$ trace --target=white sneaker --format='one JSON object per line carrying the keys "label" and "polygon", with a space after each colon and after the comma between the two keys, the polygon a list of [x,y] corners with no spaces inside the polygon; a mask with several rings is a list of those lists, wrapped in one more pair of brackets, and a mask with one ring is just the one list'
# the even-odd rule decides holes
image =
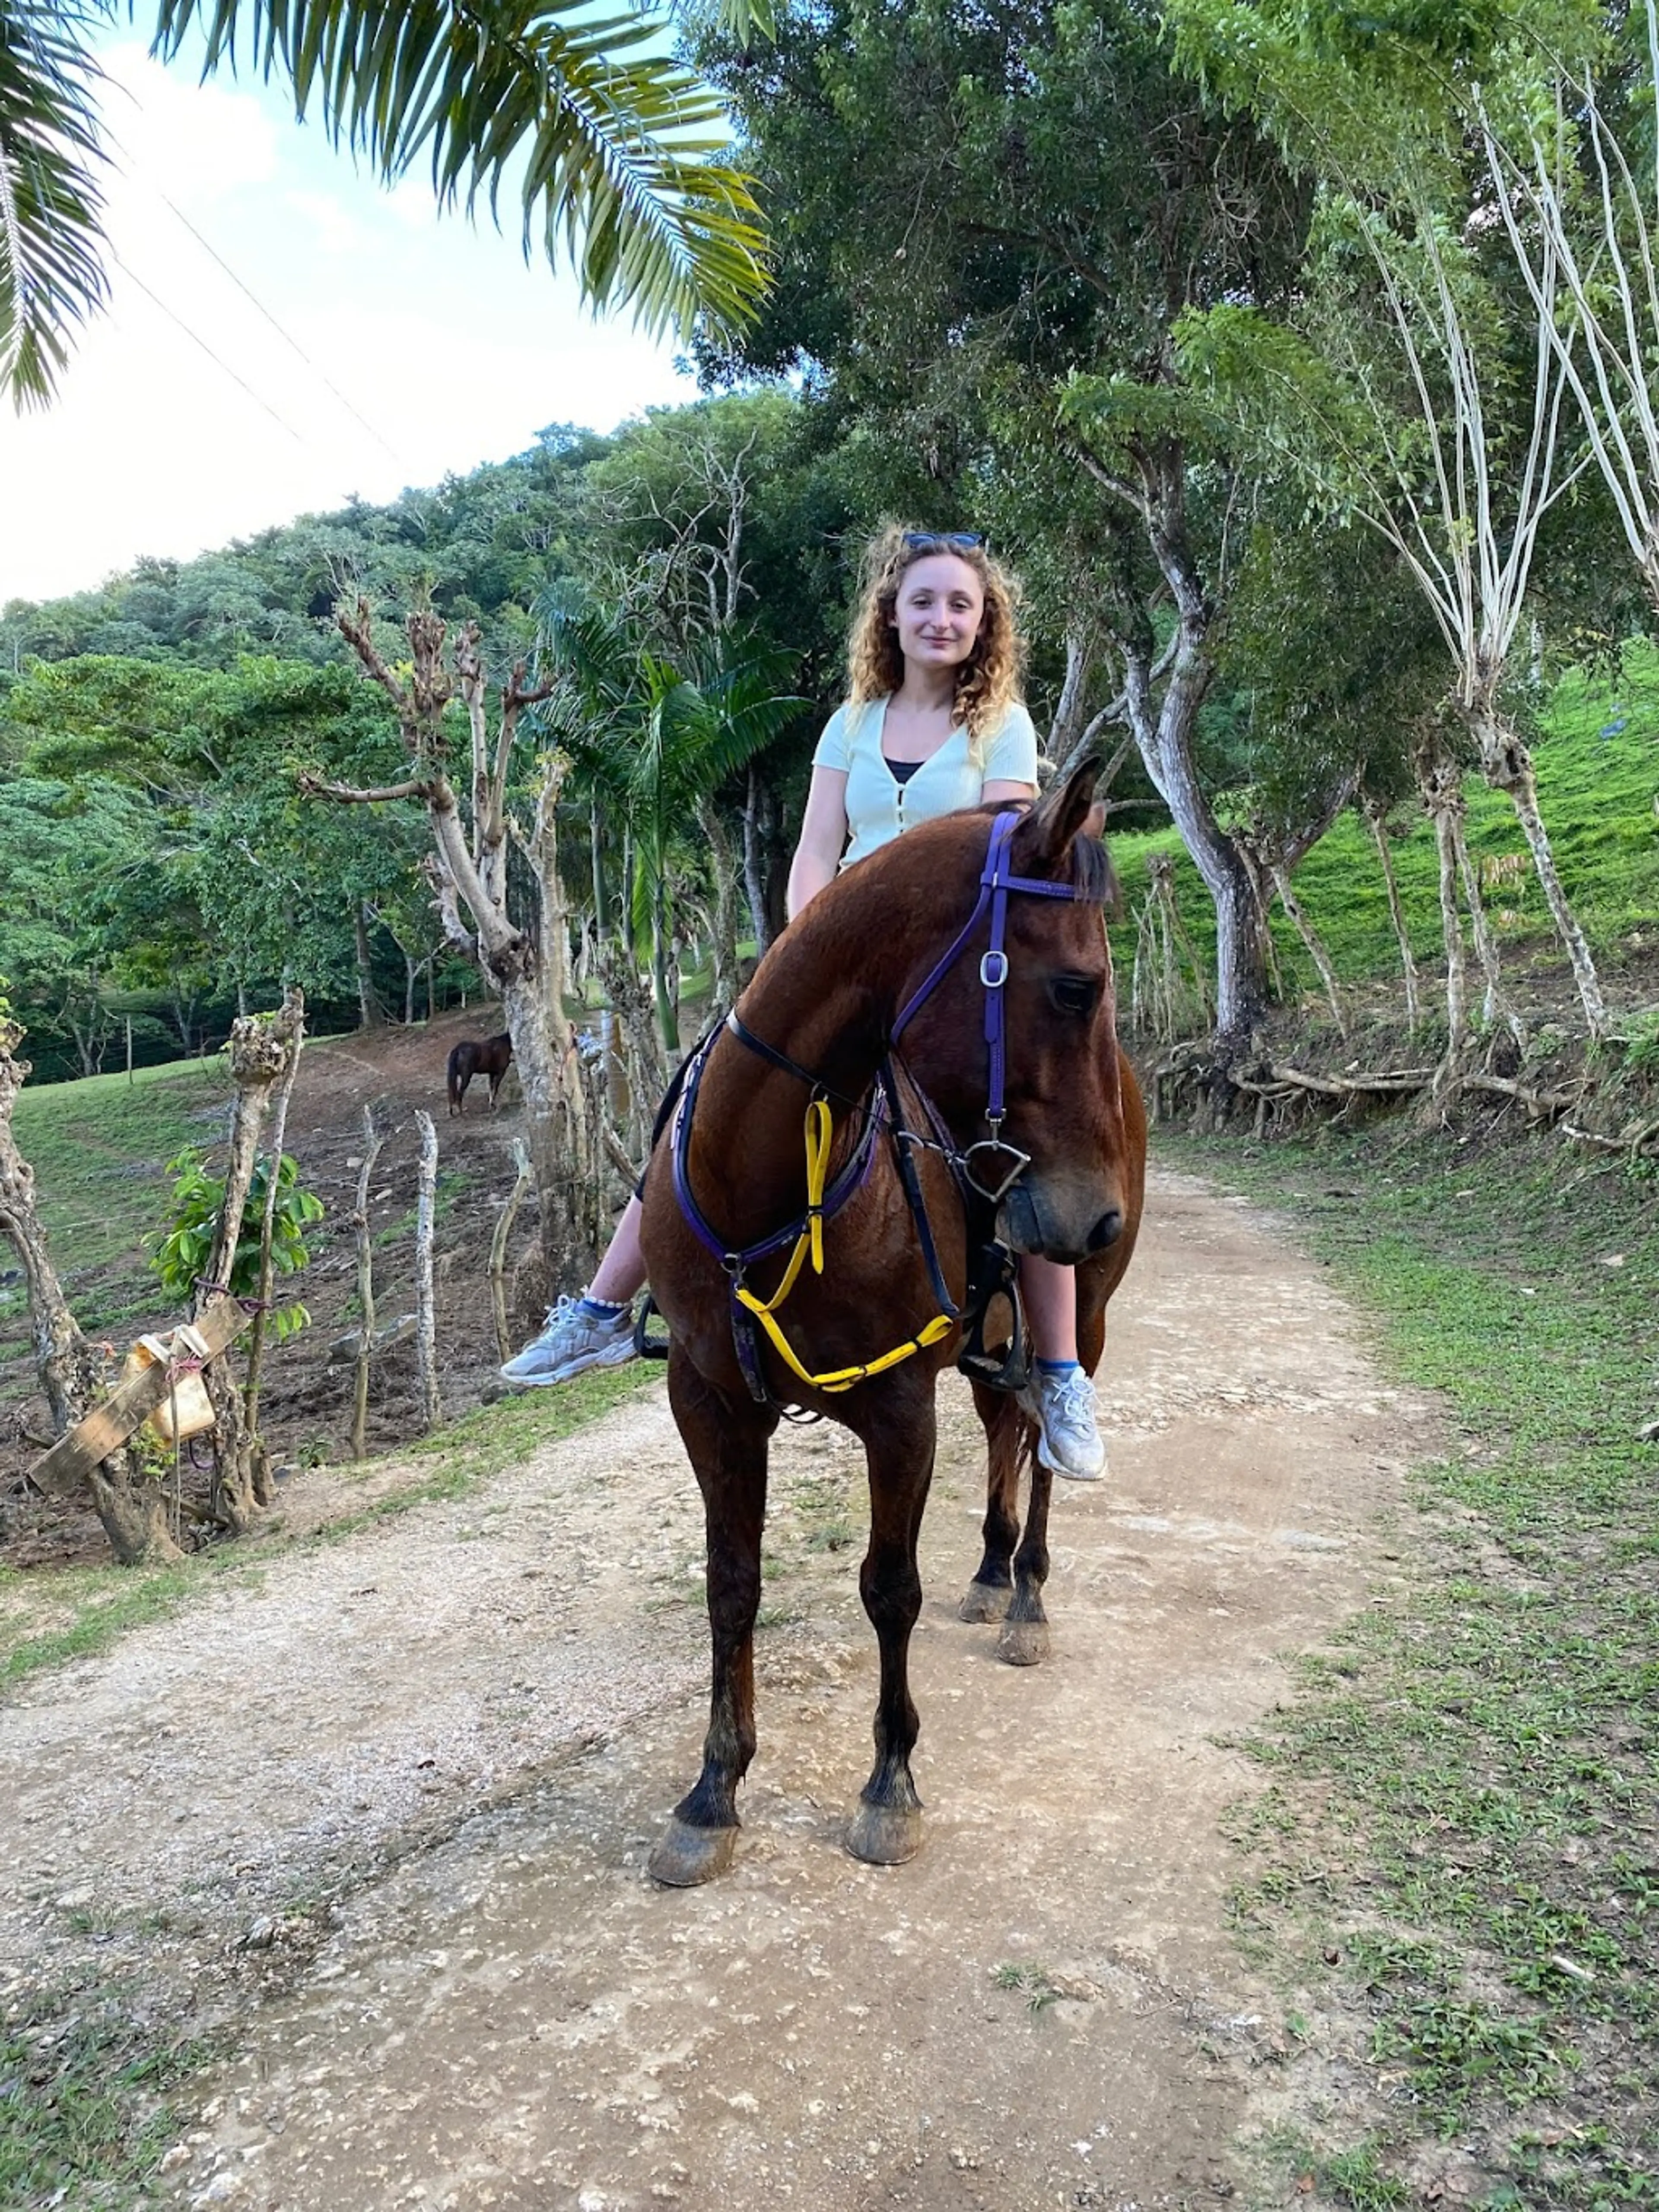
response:
{"label": "white sneaker", "polygon": [[1079,1366],[1054,1373],[1034,1367],[1030,1383],[1020,1395],[1022,1403],[1039,1425],[1038,1455],[1044,1465],[1060,1475],[1080,1480],[1097,1480],[1105,1473],[1106,1451],[1097,1427],[1096,1396],[1091,1377]]}
{"label": "white sneaker", "polygon": [[543,1333],[499,1370],[505,1380],[521,1388],[562,1383],[592,1367],[619,1365],[635,1357],[632,1310],[626,1306],[613,1318],[594,1314],[579,1300],[562,1296],[549,1312]]}

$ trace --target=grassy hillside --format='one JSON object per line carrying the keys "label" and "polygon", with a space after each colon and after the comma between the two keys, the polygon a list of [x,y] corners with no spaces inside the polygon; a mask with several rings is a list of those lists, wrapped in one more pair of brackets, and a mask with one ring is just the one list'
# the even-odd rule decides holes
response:
{"label": "grassy hillside", "polygon": [[[1565,885],[1611,982],[1624,959],[1659,951],[1659,654],[1645,647],[1633,653],[1618,685],[1575,672],[1559,685],[1534,749],[1541,805]],[[1330,951],[1340,980],[1349,986],[1398,988],[1399,965],[1378,860],[1365,824],[1350,812],[1314,849],[1295,876],[1296,891]],[[1416,956],[1427,966],[1442,957],[1435,848],[1428,821],[1410,806],[1399,809],[1392,853]],[[1113,854],[1132,911],[1145,899],[1146,856],[1156,850],[1175,856],[1177,895],[1186,927],[1206,959],[1213,956],[1213,914],[1201,882],[1173,830],[1113,838]],[[1487,900],[1499,943],[1509,956],[1554,961],[1555,940],[1540,890],[1529,869]],[[1469,847],[1478,860],[1526,851],[1510,802],[1472,776],[1468,785]],[[1318,990],[1317,977],[1291,926],[1276,908],[1273,931],[1289,998]],[[1135,942],[1132,921],[1114,933],[1126,990]]]}
{"label": "grassy hillside", "polygon": [[[94,1285],[116,1279],[144,1283],[149,1304],[155,1303],[143,1266],[142,1239],[161,1224],[169,1196],[165,1165],[185,1145],[208,1148],[222,1139],[228,1127],[231,1085],[217,1058],[135,1070],[131,1082],[125,1073],[43,1086],[26,1085],[16,1102],[13,1124],[19,1148],[35,1170],[37,1203],[69,1296],[84,1328],[94,1334],[138,1310],[128,1299],[100,1297]],[[27,1301],[21,1280],[0,1283],[0,1358],[15,1353],[27,1332]]]}

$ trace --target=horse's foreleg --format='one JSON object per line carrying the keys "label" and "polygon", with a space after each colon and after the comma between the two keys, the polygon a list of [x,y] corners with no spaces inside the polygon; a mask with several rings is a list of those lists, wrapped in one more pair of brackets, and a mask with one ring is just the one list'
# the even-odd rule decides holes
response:
{"label": "horse's foreleg", "polygon": [[975,1623],[1000,1621],[1006,1615],[1012,1589],[1012,1560],[1019,1530],[1018,1516],[1018,1444],[1024,1417],[1012,1395],[974,1385],[975,1405],[985,1431],[988,1453],[988,1504],[982,1531],[984,1548],[981,1561],[958,1608],[959,1619]]}
{"label": "horse's foreleg", "polygon": [[675,1347],[669,1370],[671,1403],[703,1496],[707,1530],[707,1598],[713,1648],[711,1707],[701,1774],[692,1790],[680,1802],[648,1862],[652,1877],[668,1886],[688,1887],[710,1880],[730,1866],[738,1824],[735,1793],[756,1749],[752,1638],[761,1589],[761,1544],[766,1499],[768,1441],[778,1417],[770,1409],[718,1397]]}
{"label": "horse's foreleg", "polygon": [[1030,1467],[1030,1489],[1024,1527],[1013,1561],[1014,1589],[999,1639],[998,1656],[1010,1665],[1024,1666],[1039,1663],[1049,1656],[1048,1625],[1042,1595],[1050,1566],[1046,1533],[1054,1477],[1035,1451],[1035,1431],[1022,1412],[1018,1416],[1024,1447],[1020,1455]]}
{"label": "horse's foreleg", "polygon": [[874,1731],[877,1759],[848,1830],[847,1846],[854,1856],[872,1864],[898,1864],[912,1857],[921,1845],[921,1808],[908,1762],[920,1729],[908,1682],[908,1644],[922,1603],[916,1544],[933,1466],[937,1430],[930,1393],[891,1408],[865,1438],[869,1469],[872,1519],[870,1545],[860,1571],[860,1595],[878,1641],[880,1680]]}

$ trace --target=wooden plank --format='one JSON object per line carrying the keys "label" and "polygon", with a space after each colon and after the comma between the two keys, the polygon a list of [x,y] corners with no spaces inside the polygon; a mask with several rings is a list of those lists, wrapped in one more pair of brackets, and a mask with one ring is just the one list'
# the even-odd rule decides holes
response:
{"label": "wooden plank", "polygon": [[[166,1401],[170,1393],[166,1368],[158,1363],[118,1387],[27,1469],[27,1480],[47,1496],[67,1497],[76,1492],[91,1471],[116,1449]],[[235,1299],[221,1297],[194,1327],[207,1346],[209,1358],[219,1355],[252,1318]]]}

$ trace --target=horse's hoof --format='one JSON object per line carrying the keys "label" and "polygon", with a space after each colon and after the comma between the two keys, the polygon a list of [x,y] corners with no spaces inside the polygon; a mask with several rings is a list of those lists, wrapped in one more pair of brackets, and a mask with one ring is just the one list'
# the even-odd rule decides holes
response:
{"label": "horse's hoof", "polygon": [[845,1846],[853,1856],[872,1865],[898,1865],[911,1860],[921,1849],[922,1839],[922,1817],[919,1809],[902,1810],[889,1807],[877,1807],[861,1799],[848,1826]]}
{"label": "horse's hoof", "polygon": [[672,1818],[648,1860],[647,1871],[653,1881],[665,1887],[688,1887],[708,1882],[728,1870],[734,1855],[738,1830],[734,1827],[704,1828],[693,1826],[676,1817]]}
{"label": "horse's hoof", "polygon": [[981,1624],[1001,1621],[1006,1616],[1012,1596],[1009,1586],[989,1584],[976,1580],[970,1583],[958,1609],[958,1617],[963,1622]]}
{"label": "horse's hoof", "polygon": [[998,1656],[1010,1666],[1024,1667],[1036,1665],[1047,1660],[1050,1652],[1049,1632],[1047,1622],[1025,1620],[1005,1622],[998,1641]]}

